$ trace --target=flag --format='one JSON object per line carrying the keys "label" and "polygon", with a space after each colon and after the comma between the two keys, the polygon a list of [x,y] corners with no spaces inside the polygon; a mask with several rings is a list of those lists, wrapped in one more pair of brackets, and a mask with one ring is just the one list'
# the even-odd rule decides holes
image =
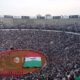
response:
{"label": "flag", "polygon": [[37,67],[41,67],[42,65],[41,57],[37,56],[33,56],[32,58],[31,56],[29,57],[30,56],[26,57],[25,58],[24,62],[23,67],[32,67],[30,68]]}

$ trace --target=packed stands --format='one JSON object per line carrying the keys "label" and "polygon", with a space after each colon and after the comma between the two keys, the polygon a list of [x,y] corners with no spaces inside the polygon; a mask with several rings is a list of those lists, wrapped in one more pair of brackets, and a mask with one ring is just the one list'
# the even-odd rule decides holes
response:
{"label": "packed stands", "polygon": [[[80,46],[80,36],[78,35],[69,34],[64,32],[65,31],[61,32],[56,32],[48,30],[36,29],[38,30],[32,29],[11,29],[13,30],[7,29],[1,29],[0,32],[0,46],[1,50],[2,48],[9,51],[10,47],[14,47],[14,49],[30,49],[34,50],[41,51],[45,54],[46,54],[48,58],[47,58],[48,63],[46,67],[39,72],[41,73],[34,73],[36,74],[30,73],[25,75],[21,77],[13,78],[12,77],[5,79],[8,80],[10,79],[15,80],[42,80],[44,79],[42,78],[47,78],[43,80],[66,80],[68,79],[64,79],[69,77],[67,76],[71,76],[68,78],[74,77],[72,78],[78,78],[76,77],[80,76],[80,48],[79,50]],[[4,78],[2,77],[0,77],[0,78]],[[73,80],[73,79],[69,79],[72,80]],[[78,79],[75,79],[76,80]]]}

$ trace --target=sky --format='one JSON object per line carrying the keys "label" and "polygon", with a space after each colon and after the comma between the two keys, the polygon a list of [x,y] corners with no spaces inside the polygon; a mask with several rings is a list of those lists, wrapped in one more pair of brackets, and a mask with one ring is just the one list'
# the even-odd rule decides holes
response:
{"label": "sky", "polygon": [[80,15],[80,0],[0,0],[0,15],[9,15],[20,16],[24,15],[22,16],[35,16],[39,14],[43,15],[43,16],[47,14],[56,15],[76,15],[76,14]]}

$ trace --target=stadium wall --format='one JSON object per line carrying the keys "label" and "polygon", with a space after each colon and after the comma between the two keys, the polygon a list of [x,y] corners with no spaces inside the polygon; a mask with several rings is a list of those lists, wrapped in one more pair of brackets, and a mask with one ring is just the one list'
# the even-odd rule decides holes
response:
{"label": "stadium wall", "polygon": [[5,27],[13,27],[21,25],[30,25],[35,26],[40,24],[44,26],[46,24],[56,26],[54,25],[58,26],[62,26],[66,25],[75,24],[75,23],[79,25],[80,25],[80,19],[47,19],[49,20],[43,19],[20,19],[6,18],[0,18],[0,25],[5,25]]}

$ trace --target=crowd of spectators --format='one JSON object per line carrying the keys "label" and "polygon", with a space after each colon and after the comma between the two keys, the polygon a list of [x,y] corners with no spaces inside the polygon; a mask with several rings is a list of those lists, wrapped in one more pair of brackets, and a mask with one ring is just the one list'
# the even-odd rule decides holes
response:
{"label": "crowd of spectators", "polygon": [[[20,30],[22,29],[16,30],[17,29],[13,30],[8,30],[4,29],[6,30],[0,30],[0,48],[5,50],[9,50],[11,48],[9,47],[14,47],[14,49],[31,49],[35,50],[40,51],[47,55],[48,59],[47,58],[48,63],[46,67],[42,70],[41,69],[40,73],[30,74],[24,75],[23,77],[12,79],[15,80],[80,80],[80,79],[75,79],[78,75],[80,78],[80,48],[79,50],[80,46],[80,36],[78,35],[69,34],[64,32],[54,32],[50,31],[34,30]],[[74,79],[68,79],[67,78],[69,74],[71,78],[73,77]],[[8,80],[9,80],[9,78],[5,79]],[[47,79],[44,79],[45,78]]]}
{"label": "crowd of spectators", "polygon": [[[30,22],[25,23],[21,23],[17,24],[19,23],[16,24],[16,20],[13,25],[6,24],[2,22],[0,22],[0,29],[37,29],[50,30],[54,30],[67,31],[76,32],[80,32],[80,24],[79,23],[75,21],[71,23],[67,23],[65,22],[65,24],[61,23],[57,24],[59,23],[53,24],[51,24],[47,22],[39,23],[33,22],[35,21],[28,23]],[[63,21],[59,21],[61,22],[66,21],[64,19]],[[55,20],[54,23],[56,22]],[[57,22],[59,22],[58,20]],[[43,23],[44,23],[44,24],[43,25]]]}

